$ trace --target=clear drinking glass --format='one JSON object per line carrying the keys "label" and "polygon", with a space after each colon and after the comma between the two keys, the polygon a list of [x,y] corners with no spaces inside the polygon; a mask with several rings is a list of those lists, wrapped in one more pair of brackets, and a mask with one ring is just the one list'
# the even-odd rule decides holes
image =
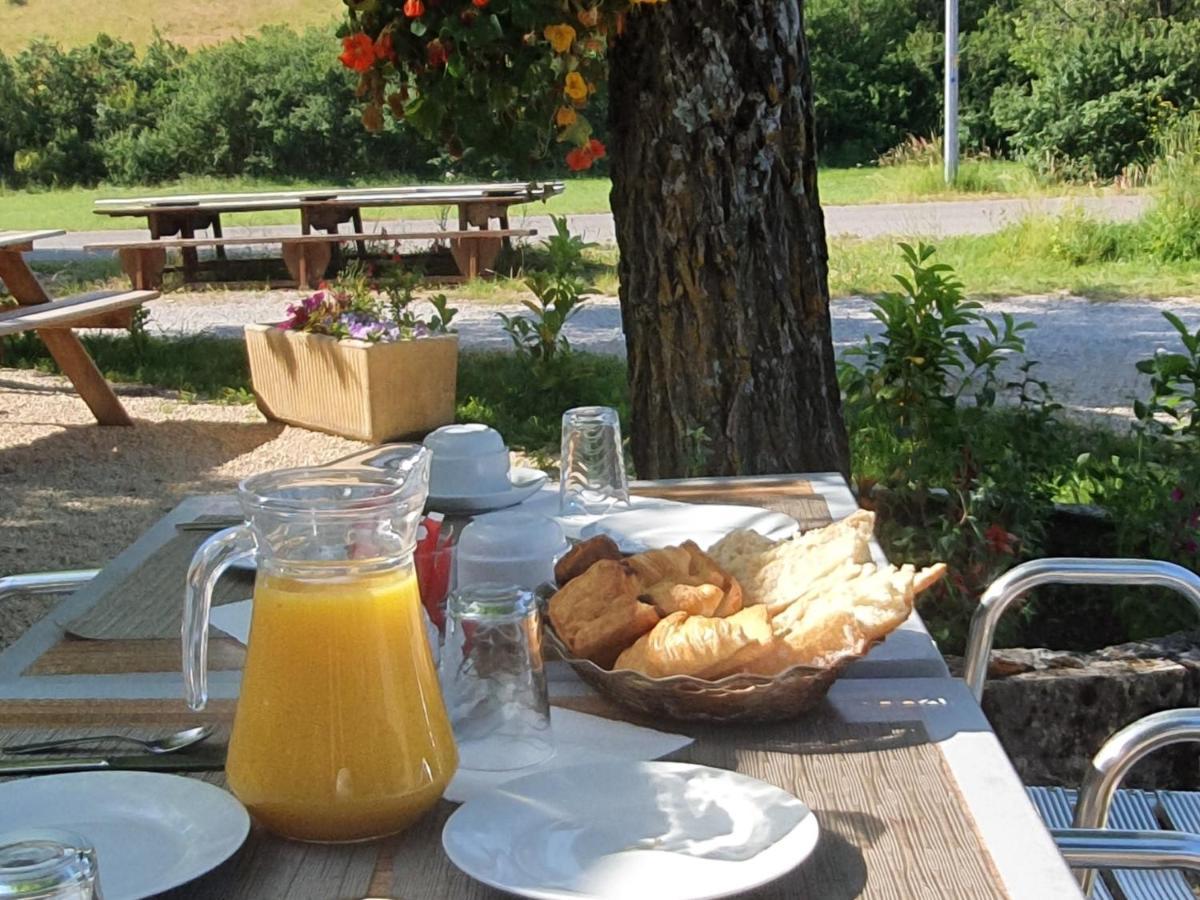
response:
{"label": "clear drinking glass", "polygon": [[0,898],[6,900],[102,900],[98,879],[96,853],[90,842],[77,833],[58,829],[27,829],[0,835]]}
{"label": "clear drinking glass", "polygon": [[569,409],[562,416],[560,495],[560,514],[565,515],[602,515],[629,507],[629,491],[623,455],[620,425],[616,409],[593,406]]}
{"label": "clear drinking glass", "polygon": [[353,468],[291,469],[257,475],[239,485],[239,498],[248,523],[216,534],[199,549],[188,572],[183,631],[185,684],[191,709],[203,708],[206,698],[206,654],[212,586],[225,568],[237,559],[255,558],[257,569],[250,636],[225,767],[230,789],[262,825],[281,836],[316,842],[344,842],[373,839],[403,830],[437,803],[455,770],[457,757],[425,627],[413,556],[428,485],[429,452],[422,450],[395,469]]}
{"label": "clear drinking glass", "polygon": [[461,768],[496,771],[524,768],[544,761],[554,754],[546,681],[541,652],[540,618],[536,597],[531,592],[509,585],[487,583],[473,585],[451,594],[447,606],[447,621],[440,668],[442,688],[458,747]]}

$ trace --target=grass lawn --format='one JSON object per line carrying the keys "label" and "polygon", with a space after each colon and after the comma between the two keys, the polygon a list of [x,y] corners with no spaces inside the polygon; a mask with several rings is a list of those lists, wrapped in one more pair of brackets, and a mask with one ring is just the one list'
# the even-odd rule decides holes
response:
{"label": "grass lawn", "polygon": [[165,38],[190,48],[214,44],[242,36],[270,24],[290,25],[298,30],[310,25],[331,24],[343,11],[342,4],[328,0],[258,0],[248,3],[238,0],[207,0],[197,3],[181,3],[171,0],[26,0],[19,3],[9,0],[0,5],[0,51],[11,53],[24,47],[35,38],[49,35],[53,41],[67,47],[89,44],[98,34],[106,33],[144,47],[150,43],[156,30]]}
{"label": "grass lawn", "polygon": [[[939,168],[918,164],[900,166],[823,169],[820,174],[821,199],[825,205],[843,205],[1008,196],[1080,195],[1101,193],[1097,188],[1039,182],[1032,172],[1019,163],[1003,161],[969,161],[963,164],[961,182],[955,190],[946,189]],[[145,219],[96,216],[92,209],[96,199],[170,194],[289,190],[311,187],[328,187],[336,182],[295,181],[236,178],[193,177],[171,183],[149,186],[17,190],[0,187],[0,229],[63,228],[72,231],[145,228]],[[565,193],[544,204],[531,204],[517,209],[533,214],[580,214],[609,212],[610,181],[606,178],[570,178]],[[444,219],[452,224],[454,210],[448,206],[363,210],[368,221],[403,219]],[[229,225],[293,224],[299,220],[295,210],[237,214],[225,217]],[[378,177],[337,182],[341,187],[413,183],[412,177]]]}
{"label": "grass lawn", "polygon": [[[1055,219],[1032,218],[991,235],[948,237],[929,242],[937,245],[937,261],[950,265],[971,296],[988,297],[1064,292],[1099,300],[1127,297],[1200,297],[1200,266],[1195,262],[1162,262],[1146,256],[1132,256],[1111,261],[1091,262],[1076,265],[1054,252]],[[838,239],[830,241],[829,285],[832,296],[871,295],[897,288],[892,275],[899,269],[898,238],[866,240]]]}

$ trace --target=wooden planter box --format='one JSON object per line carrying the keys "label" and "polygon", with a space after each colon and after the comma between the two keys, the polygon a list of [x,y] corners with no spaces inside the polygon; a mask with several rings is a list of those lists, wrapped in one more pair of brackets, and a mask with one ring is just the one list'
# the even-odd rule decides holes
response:
{"label": "wooden planter box", "polygon": [[254,324],[244,327],[251,377],[259,408],[267,418],[373,443],[420,435],[454,421],[458,347],[458,336],[453,334],[391,343],[371,343],[280,329],[269,325]]}

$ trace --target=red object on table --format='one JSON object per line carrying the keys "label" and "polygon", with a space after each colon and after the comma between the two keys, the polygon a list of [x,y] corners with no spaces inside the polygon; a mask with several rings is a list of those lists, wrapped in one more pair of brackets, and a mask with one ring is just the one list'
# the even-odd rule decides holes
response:
{"label": "red object on table", "polygon": [[443,540],[443,516],[438,513],[430,513],[422,522],[414,555],[414,562],[422,602],[431,620],[440,631],[444,631],[445,613],[445,601],[449,591],[453,557],[453,549],[448,540]]}

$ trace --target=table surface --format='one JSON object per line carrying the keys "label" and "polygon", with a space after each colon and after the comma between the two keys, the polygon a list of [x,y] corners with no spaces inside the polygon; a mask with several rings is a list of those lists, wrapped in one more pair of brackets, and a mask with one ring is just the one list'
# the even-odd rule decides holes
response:
{"label": "table surface", "polygon": [[364,188],[318,188],[282,191],[195,194],[187,195],[156,195],[140,197],[98,199],[93,204],[97,207],[172,205],[185,203],[234,202],[258,199],[326,199],[376,195],[436,195],[452,193],[473,199],[483,196],[523,194],[537,199],[562,193],[566,186],[561,182],[511,182],[513,183],[379,186]]}
{"label": "table surface", "polygon": [[548,183],[543,185],[489,188],[485,186],[452,186],[411,189],[392,188],[254,193],[151,197],[131,200],[97,201],[94,214],[118,217],[197,213],[225,213],[303,209],[422,206],[517,205],[544,200],[563,192],[561,183]]}
{"label": "table surface", "polygon": [[[897,640],[890,639],[833,686],[820,719],[812,718],[813,728],[827,719],[846,727],[875,723],[893,729],[904,722],[919,723],[921,777],[940,785],[927,794],[957,798],[974,829],[972,840],[987,848],[984,863],[1002,897],[1079,897],[1075,883],[1025,794],[1024,789],[979,708],[961,682],[949,677],[918,617],[913,617]],[[846,850],[865,871],[861,883],[850,886],[844,896],[905,896],[881,881],[900,856],[908,861],[923,896],[996,896],[996,892],[964,887],[968,875],[955,869],[947,848],[966,839],[960,834],[929,838],[930,818],[888,804],[896,790],[882,777],[873,781],[870,766],[896,764],[886,751],[863,745],[858,763],[820,745],[775,744],[773,757],[760,757],[753,730],[743,730],[725,740],[717,732],[697,739],[697,760],[734,767],[794,787],[798,783],[777,771],[781,761],[817,767],[831,776],[865,778],[861,802],[878,813],[870,828],[818,807],[818,820],[832,831],[817,855]],[[86,701],[85,706],[136,703],[137,721],[164,727],[184,714],[181,677],[174,671],[114,675],[60,674],[31,676],[23,673],[44,653],[62,640],[64,624],[89,609],[109,587],[126,579],[149,555],[179,534],[175,525],[208,514],[235,513],[231,497],[197,497],[185,501],[106,567],[96,579],[65,600],[0,657],[0,728],[11,727],[3,709],[49,710]],[[854,499],[838,475],[805,475],[687,481],[690,487],[772,486],[803,479],[824,498],[834,519],[854,509]],[[391,847],[398,854],[388,862],[386,878],[377,870],[370,880],[371,893],[415,898],[405,879],[391,872],[440,855],[435,835],[425,834],[436,822],[419,831],[422,850],[412,857],[415,836]],[[550,673],[553,702],[585,709],[601,701],[564,666]],[[210,672],[210,692],[216,707],[231,710],[241,673],[234,670]],[[830,866],[850,858],[821,855],[815,879]],[[636,483],[644,491],[682,483]],[[438,878],[457,875],[442,861]],[[763,741],[775,726],[763,726]],[[804,734],[804,719],[799,720],[797,734]]]}
{"label": "table surface", "polygon": [[0,248],[30,243],[35,241],[63,235],[67,232],[63,230],[37,230],[21,232],[0,231]]}

